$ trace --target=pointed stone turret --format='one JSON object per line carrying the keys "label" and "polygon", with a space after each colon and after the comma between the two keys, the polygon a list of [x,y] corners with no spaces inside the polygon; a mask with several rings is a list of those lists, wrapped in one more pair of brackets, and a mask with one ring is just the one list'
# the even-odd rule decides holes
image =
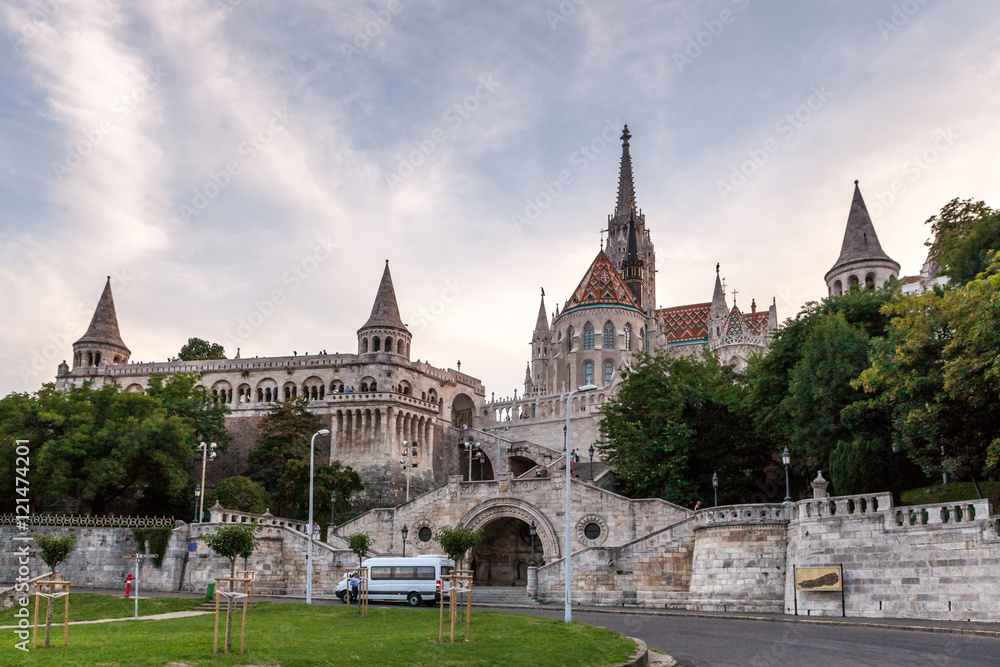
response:
{"label": "pointed stone turret", "polygon": [[531,394],[534,389],[531,373],[531,367],[529,362],[526,366],[526,372],[524,382],[524,393],[526,396]]}
{"label": "pointed stone turret", "polygon": [[544,291],[543,289],[534,331],[532,341],[542,340],[549,335],[550,329],[544,301]]}
{"label": "pointed stone turret", "polygon": [[366,323],[358,330],[359,354],[397,354],[409,358],[411,335],[401,319],[388,262],[387,260],[370,315]]}
{"label": "pointed stone turret", "polygon": [[87,331],[73,346],[74,354],[74,369],[83,366],[95,366],[128,363],[130,352],[121,337],[110,282],[109,276]]}
{"label": "pointed stone turret", "polygon": [[636,208],[632,165],[629,148],[631,135],[626,124],[621,137],[623,148],[620,166],[620,172],[617,203],[614,217],[627,216]]}
{"label": "pointed stone turret", "polygon": [[638,253],[638,245],[633,210],[630,214],[627,232],[627,240],[625,257],[621,267],[624,280],[634,296],[638,306],[643,309],[644,264]]}
{"label": "pointed stone turret", "polygon": [[712,302],[709,308],[708,321],[708,339],[710,343],[714,342],[721,338],[725,332],[725,325],[729,310],[725,297],[724,289],[722,284],[720,272],[720,264],[716,264],[716,279],[714,287]]}
{"label": "pointed stone turret", "polygon": [[531,361],[526,374],[525,393],[530,393],[532,389],[542,390],[546,387],[547,381],[548,363],[551,341],[551,331],[546,312],[544,297],[544,289],[542,289],[540,305],[531,343],[532,351]]}
{"label": "pointed stone turret", "polygon": [[827,273],[825,277],[831,296],[837,296],[854,287],[876,289],[881,287],[890,280],[898,277],[900,266],[883,251],[856,180],[852,203],[848,218],[840,255],[834,265]]}

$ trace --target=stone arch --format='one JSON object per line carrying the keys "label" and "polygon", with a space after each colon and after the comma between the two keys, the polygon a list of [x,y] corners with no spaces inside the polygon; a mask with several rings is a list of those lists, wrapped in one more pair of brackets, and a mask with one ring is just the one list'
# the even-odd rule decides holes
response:
{"label": "stone arch", "polygon": [[144,389],[141,385],[137,383],[133,383],[126,388],[126,392],[138,394],[144,394]]}
{"label": "stone arch", "polygon": [[876,274],[873,272],[868,272],[865,277],[865,289],[872,290],[876,289]]}
{"label": "stone arch", "polygon": [[834,282],[832,296],[841,296],[843,293],[843,286],[842,281],[838,279]]}
{"label": "stone arch", "polygon": [[473,426],[474,404],[473,400],[467,395],[463,393],[459,393],[454,398],[452,404],[452,420],[453,426],[460,429],[467,426],[471,428]]}
{"label": "stone arch", "polygon": [[494,520],[507,517],[518,519],[529,524],[534,521],[536,525],[538,539],[541,544],[547,560],[551,558],[551,562],[562,556],[556,530],[545,514],[538,507],[520,499],[510,498],[494,498],[483,502],[469,510],[458,524],[471,530],[477,530]]}

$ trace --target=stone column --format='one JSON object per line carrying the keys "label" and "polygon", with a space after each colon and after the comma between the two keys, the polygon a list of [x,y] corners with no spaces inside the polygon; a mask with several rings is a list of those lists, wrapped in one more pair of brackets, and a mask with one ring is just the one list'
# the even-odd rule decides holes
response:
{"label": "stone column", "polygon": [[391,459],[396,448],[395,443],[396,425],[398,410],[395,408],[386,408],[386,415],[385,450],[386,455]]}
{"label": "stone column", "polygon": [[827,489],[829,482],[823,478],[821,469],[817,475],[817,476],[811,483],[813,490],[813,498],[825,498],[829,497]]}
{"label": "stone column", "polygon": [[527,568],[527,593],[529,597],[537,600],[538,591],[537,588],[537,566],[529,565]]}

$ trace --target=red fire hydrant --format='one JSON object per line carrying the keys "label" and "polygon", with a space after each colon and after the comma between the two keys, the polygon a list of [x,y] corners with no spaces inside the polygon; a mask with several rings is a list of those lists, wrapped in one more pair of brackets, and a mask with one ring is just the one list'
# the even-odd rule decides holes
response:
{"label": "red fire hydrant", "polygon": [[133,579],[133,575],[131,572],[127,574],[126,579],[125,597],[128,598],[130,594],[131,583]]}

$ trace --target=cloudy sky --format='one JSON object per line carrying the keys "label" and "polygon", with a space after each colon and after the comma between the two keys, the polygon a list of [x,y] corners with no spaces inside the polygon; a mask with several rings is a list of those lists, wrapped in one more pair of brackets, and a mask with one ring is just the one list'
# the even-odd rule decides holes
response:
{"label": "cloudy sky", "polygon": [[599,234],[615,204],[622,123],[630,125],[637,195],[657,250],[658,306],[710,300],[716,261],[742,306],[776,300],[782,319],[826,292],[822,276],[837,258],[855,179],[860,183],[884,248],[910,275],[920,270],[928,234],[924,221],[955,196],[1000,204],[997,151],[1000,146],[1000,15],[994,2],[888,1],[521,2],[174,0],[170,2],[9,1],[0,11],[0,270],[4,316],[0,321],[0,392],[34,390],[51,379],[88,322],[107,275],[111,274],[121,331],[135,361],[166,360],[192,335],[220,342],[246,356],[356,350],[356,329],[366,320],[385,259],[389,259],[404,319],[414,333],[413,356],[481,377],[490,392],[507,396],[522,380],[541,286],[551,307],[568,296],[599,249]]}

